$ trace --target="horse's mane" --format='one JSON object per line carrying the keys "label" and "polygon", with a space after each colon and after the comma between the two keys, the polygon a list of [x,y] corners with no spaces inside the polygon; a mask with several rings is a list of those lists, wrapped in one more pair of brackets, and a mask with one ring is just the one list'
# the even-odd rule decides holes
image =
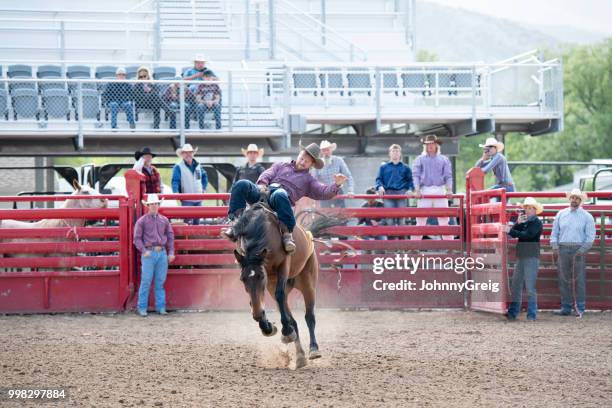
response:
{"label": "horse's mane", "polygon": [[257,264],[261,264],[264,260],[262,253],[267,246],[266,235],[267,210],[263,204],[257,203],[246,210],[233,227],[236,235],[239,240],[244,237],[245,247],[244,249],[246,254],[243,259],[242,266]]}

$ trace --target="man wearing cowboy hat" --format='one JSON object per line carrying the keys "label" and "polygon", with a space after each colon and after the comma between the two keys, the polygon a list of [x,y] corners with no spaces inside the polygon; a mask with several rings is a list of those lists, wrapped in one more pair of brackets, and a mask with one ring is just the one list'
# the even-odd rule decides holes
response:
{"label": "man wearing cowboy hat", "polygon": [[[199,162],[193,158],[198,149],[194,149],[191,144],[186,144],[176,151],[177,155],[182,159],[174,166],[172,176],[172,189],[175,194],[181,193],[184,194],[200,194],[206,191],[208,181],[206,171],[201,167]],[[202,201],[198,200],[181,200],[181,206],[201,206]],[[185,221],[195,226],[199,224],[199,218],[188,220]]]}
{"label": "man wearing cowboy hat", "polygon": [[486,139],[485,144],[479,144],[479,147],[483,148],[483,156],[476,162],[475,167],[478,167],[482,169],[484,173],[488,173],[491,170],[495,176],[496,184],[490,188],[493,189],[504,188],[508,192],[513,192],[515,190],[511,174],[506,159],[502,153],[504,146],[504,144],[491,137]]}
{"label": "man wearing cowboy hat", "polygon": [[557,314],[567,316],[571,314],[572,306],[571,289],[575,281],[574,305],[576,317],[582,318],[585,310],[586,289],[585,268],[585,257],[595,240],[595,224],[593,216],[581,207],[584,201],[588,199],[587,195],[578,189],[574,189],[566,195],[570,203],[570,207],[559,211],[555,217],[551,234],[550,242],[558,262],[559,283],[561,298],[561,309]]}
{"label": "man wearing cowboy hat", "polygon": [[134,243],[141,255],[141,280],[139,290],[137,311],[142,316],[146,316],[151,283],[154,282],[155,308],[159,314],[167,314],[165,291],[163,286],[167,277],[168,264],[173,262],[175,258],[174,251],[174,235],[169,219],[159,213],[159,208],[162,201],[158,198],[157,194],[149,194],[143,204],[147,206],[148,212],[138,219],[135,225],[134,232]]}
{"label": "man wearing cowboy hat", "polygon": [[[213,71],[206,67],[206,60],[204,56],[199,54],[194,57],[194,67],[188,70],[183,73],[183,79],[187,81],[203,81],[206,76],[217,77]],[[194,95],[198,88],[198,84],[190,84],[189,88]]]}
{"label": "man wearing cowboy hat", "polygon": [[517,249],[517,260],[512,277],[511,290],[512,300],[506,315],[509,320],[515,320],[520,312],[521,308],[523,286],[526,289],[528,298],[527,317],[527,321],[535,321],[538,309],[537,304],[536,284],[540,253],[540,239],[543,229],[542,221],[536,216],[543,212],[543,206],[532,197],[526,197],[521,206],[524,212],[518,218],[517,222],[512,226],[508,225],[504,226],[505,231],[513,238],[518,238]]}
{"label": "man wearing cowboy hat", "polygon": [[[336,174],[344,174],[347,178],[347,195],[354,195],[354,183],[352,175],[344,160],[338,156],[332,155],[333,151],[337,148],[337,143],[331,143],[327,140],[323,140],[320,145],[321,157],[324,163],[324,167],[321,169],[315,169],[314,176],[318,181],[324,184],[332,184]],[[322,208],[344,208],[345,204],[344,199],[337,199],[335,200],[323,200],[320,204]],[[342,190],[339,194],[343,194]]]}
{"label": "man wearing cowboy hat", "polygon": [[141,151],[137,151],[134,155],[136,162],[133,167],[133,169],[141,173],[145,176],[144,185],[144,192],[148,194],[151,193],[161,193],[161,178],[159,173],[155,166],[152,165],[152,160],[157,155],[153,153],[149,147],[144,147]]}
{"label": "man wearing cowboy hat", "polygon": [[264,149],[258,149],[257,144],[249,144],[247,149],[241,148],[242,153],[247,159],[247,163],[243,166],[239,167],[236,172],[232,184],[234,184],[240,180],[248,180],[254,183],[256,183],[261,174],[266,170],[263,165],[257,162],[257,160],[264,155]]}
{"label": "man wearing cowboy hat", "polygon": [[[429,195],[446,195],[448,199],[452,198],[453,179],[452,176],[452,167],[449,159],[440,153],[440,148],[442,141],[434,134],[425,136],[421,141],[423,145],[423,153],[416,158],[412,167],[412,175],[415,191],[415,196],[418,200],[417,205],[418,208],[448,208],[448,200],[444,198],[422,198],[422,194]],[[449,217],[438,217],[438,225],[448,226],[449,222]],[[417,226],[425,226],[427,217],[417,217],[416,222]],[[411,238],[415,240],[420,240],[423,236],[413,235]],[[444,239],[453,239],[453,235],[449,236],[444,236]]]}
{"label": "man wearing cowboy hat", "polygon": [[[336,195],[347,178],[344,174],[336,174],[333,184],[325,185],[317,181],[309,172],[311,166],[321,170],[324,164],[320,157],[320,150],[317,144],[313,143],[302,149],[296,160],[288,162],[277,162],[260,176],[256,185],[248,180],[241,180],[232,186],[229,208],[228,217],[232,221],[242,213],[247,203],[252,204],[258,202],[262,194],[268,193],[268,204],[276,212],[284,230],[282,239],[285,251],[290,254],[295,251],[295,244],[293,240],[292,233],[296,223],[292,208],[299,199],[305,196],[317,200],[330,199]],[[233,242],[237,240],[232,227],[222,231],[222,235]]]}

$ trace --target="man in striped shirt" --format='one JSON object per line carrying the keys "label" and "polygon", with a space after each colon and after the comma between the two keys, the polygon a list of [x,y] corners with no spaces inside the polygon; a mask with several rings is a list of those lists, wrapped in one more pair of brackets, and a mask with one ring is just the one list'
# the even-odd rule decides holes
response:
{"label": "man in striped shirt", "polygon": [[[347,178],[347,187],[346,192],[349,196],[354,194],[354,181],[351,173],[348,167],[342,158],[337,156],[333,155],[333,151],[337,148],[337,144],[325,140],[320,143],[321,158],[324,163],[324,167],[321,169],[314,169],[314,177],[321,183],[327,185],[335,183],[335,174],[344,174]],[[345,208],[345,199],[332,199],[330,200],[324,200],[320,201],[321,208]],[[346,191],[340,191],[339,194],[343,194]]]}
{"label": "man in striped shirt", "polygon": [[502,153],[505,145],[494,138],[487,138],[484,144],[480,144],[479,147],[483,148],[483,156],[476,162],[475,167],[478,167],[482,169],[484,173],[488,173],[490,170],[494,175],[496,180],[496,184],[490,188],[493,189],[504,188],[508,192],[513,192],[515,190],[511,174],[506,159]]}
{"label": "man in striped shirt", "polygon": [[570,207],[559,211],[554,220],[550,240],[555,256],[558,260],[559,283],[561,296],[561,310],[555,314],[566,316],[571,315],[572,305],[572,293],[571,288],[575,288],[574,294],[575,302],[574,306],[577,318],[582,318],[585,310],[586,288],[585,265],[585,257],[595,240],[595,224],[593,216],[581,207],[582,203],[589,197],[578,189],[573,189],[567,196],[570,202]]}

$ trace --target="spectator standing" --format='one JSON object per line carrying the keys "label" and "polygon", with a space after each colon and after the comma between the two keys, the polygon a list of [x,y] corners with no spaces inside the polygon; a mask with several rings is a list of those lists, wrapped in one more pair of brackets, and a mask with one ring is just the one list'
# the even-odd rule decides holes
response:
{"label": "spectator standing", "polygon": [[[111,111],[111,129],[117,129],[117,116],[120,109],[125,111],[128,123],[131,129],[135,128],[133,104],[134,98],[133,88],[128,82],[109,82],[106,86],[103,97],[108,107]],[[120,66],[116,71],[116,77],[117,81],[126,81],[126,70]]]}
{"label": "spectator standing", "polygon": [[[376,180],[376,190],[379,195],[405,195],[414,188],[413,183],[411,168],[401,161],[401,146],[394,144],[389,147],[389,161],[381,165]],[[408,199],[384,199],[383,202],[385,208],[398,208],[407,207],[408,203]],[[404,225],[404,218],[390,218],[385,220],[387,225]]]}
{"label": "spectator standing", "polygon": [[164,285],[167,276],[168,264],[173,262],[175,258],[174,251],[174,235],[171,224],[167,218],[159,213],[159,208],[162,201],[158,198],[157,194],[149,194],[147,200],[142,202],[148,207],[148,213],[139,218],[134,229],[134,243],[141,255],[142,272],[138,298],[138,313],[142,316],[146,316],[151,283],[154,282],[155,307],[158,313],[162,315],[167,314],[166,307],[166,299]]}
{"label": "spectator standing", "polygon": [[550,242],[554,252],[554,256],[558,259],[558,271],[561,300],[561,310],[555,314],[566,316],[571,315],[572,305],[572,288],[576,288],[573,294],[575,299],[574,310],[577,318],[582,318],[585,310],[586,294],[585,258],[595,239],[595,224],[593,216],[581,207],[583,203],[589,197],[578,189],[574,189],[566,195],[570,203],[569,207],[558,212],[554,219]]}
{"label": "spectator standing", "polygon": [[151,163],[156,156],[149,147],[144,147],[141,151],[136,151],[134,155],[136,162],[133,167],[133,169],[138,171],[145,176],[144,185],[144,190],[146,194],[155,193],[161,193],[161,178],[159,173],[155,166]]}
{"label": "spectator standing", "polygon": [[521,206],[524,212],[519,216],[517,222],[512,226],[505,226],[505,230],[512,238],[518,238],[518,243],[516,248],[517,260],[511,282],[511,295],[512,299],[506,315],[508,319],[512,321],[516,319],[521,310],[523,286],[526,289],[528,298],[527,321],[536,321],[538,307],[537,303],[536,282],[539,265],[540,249],[540,238],[543,230],[543,226],[542,222],[537,215],[543,212],[543,206],[531,197],[526,197]]}
{"label": "spectator standing", "polygon": [[264,166],[256,161],[264,155],[264,149],[259,149],[256,144],[249,144],[247,149],[242,148],[241,150],[243,155],[248,159],[245,165],[238,168],[235,174],[232,184],[234,184],[240,180],[248,180],[254,183],[256,183],[261,174],[265,171]]}
{"label": "spectator standing", "polygon": [[[320,182],[324,184],[331,184],[334,180],[336,174],[344,174],[347,178],[346,187],[346,193],[351,196],[354,194],[354,181],[351,173],[345,162],[341,157],[333,155],[333,151],[337,148],[337,144],[325,140],[320,143],[321,158],[325,166],[321,169],[314,169],[314,177]],[[324,200],[320,201],[321,208],[345,208],[345,199],[332,199],[330,200]],[[340,190],[339,194],[343,194],[345,192]]]}
{"label": "spectator standing", "polygon": [[[198,148],[194,149],[191,144],[186,144],[175,151],[181,160],[173,167],[172,180],[172,187],[173,193],[192,194],[200,194],[206,191],[208,181],[207,174],[198,161],[193,158]],[[197,200],[181,200],[181,206],[201,206],[203,201]],[[190,220],[185,220],[188,224],[199,225],[199,218],[195,218]]]}
{"label": "spectator standing", "polygon": [[[420,141],[423,145],[423,153],[415,159],[412,168],[412,176],[418,208],[448,208],[448,199],[452,199],[452,188],[453,184],[452,167],[449,159],[440,153],[442,141],[435,135],[428,135]],[[438,225],[445,226],[449,225],[449,217],[437,217]],[[417,226],[425,226],[427,222],[427,217],[417,217],[416,222]],[[423,198],[422,195],[446,195],[446,198]],[[417,240],[422,239],[422,235],[415,235],[410,238]],[[453,235],[442,237],[445,239],[453,239]]]}
{"label": "spectator standing", "polygon": [[134,90],[134,95],[136,110],[141,109],[149,109],[152,111],[154,120],[153,125],[153,129],[159,129],[160,125],[160,112],[162,107],[162,103],[158,88],[156,84],[144,82],[145,81],[151,81],[150,70],[146,67],[139,67],[137,73],[137,77],[140,82],[135,85]]}
{"label": "spectator standing", "polygon": [[[194,67],[188,70],[183,73],[183,79],[187,81],[203,81],[205,76],[210,76],[217,77],[213,71],[206,67],[206,61],[203,55],[199,54],[194,57]],[[199,84],[190,84],[189,87],[193,94],[196,92]]]}

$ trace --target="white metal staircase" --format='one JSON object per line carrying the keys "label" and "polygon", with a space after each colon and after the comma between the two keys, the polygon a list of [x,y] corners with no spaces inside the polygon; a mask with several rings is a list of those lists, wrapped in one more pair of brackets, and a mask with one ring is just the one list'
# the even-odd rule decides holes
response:
{"label": "white metal staircase", "polygon": [[226,20],[224,7],[221,0],[160,0],[160,28],[162,41],[167,43],[167,40],[193,40],[197,41],[208,40],[228,40],[230,36]]}

